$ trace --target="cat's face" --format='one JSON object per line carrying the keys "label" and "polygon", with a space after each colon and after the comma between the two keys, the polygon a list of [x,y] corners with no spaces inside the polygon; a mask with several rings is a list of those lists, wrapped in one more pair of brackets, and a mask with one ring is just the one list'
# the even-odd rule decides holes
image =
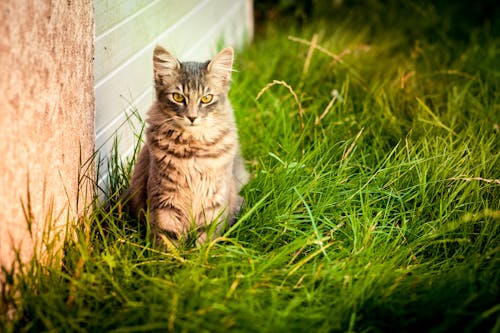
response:
{"label": "cat's face", "polygon": [[217,122],[227,111],[225,107],[234,54],[231,48],[224,49],[210,61],[204,63],[196,62],[180,62],[162,47],[156,46],[153,57],[156,94],[162,110],[166,115],[168,120],[183,128],[193,130],[200,126],[209,126]]}

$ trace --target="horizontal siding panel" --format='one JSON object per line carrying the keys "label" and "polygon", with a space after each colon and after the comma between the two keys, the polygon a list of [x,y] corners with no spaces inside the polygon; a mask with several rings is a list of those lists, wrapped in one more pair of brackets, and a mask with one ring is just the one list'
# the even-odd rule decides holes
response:
{"label": "horizontal siding panel", "polygon": [[[201,61],[209,59],[216,53],[216,49],[219,44],[226,46],[241,47],[245,40],[247,39],[246,28],[244,24],[242,24],[242,19],[246,10],[245,2],[241,1],[240,2],[228,1],[232,3],[232,7],[227,8],[223,17],[216,23],[211,25],[208,30],[198,30],[196,29],[191,32],[192,34],[198,42],[193,46],[183,56],[189,59]],[[198,51],[200,50],[205,50],[205,53]]]}
{"label": "horizontal siding panel", "polygon": [[[96,136],[95,142],[97,149],[102,150],[106,153],[110,151],[107,147],[109,147],[109,142],[112,142],[114,135],[124,127],[130,127],[129,121],[136,127],[135,121],[138,115],[143,120],[145,120],[147,111],[153,102],[154,96],[153,88],[152,87],[148,89],[132,103],[115,117],[115,119],[99,132]],[[134,135],[137,133],[130,133]]]}
{"label": "horizontal siding panel", "polygon": [[177,21],[188,13],[198,1],[194,0],[185,0],[175,5],[175,10],[172,10],[172,4],[168,1],[159,1],[148,7],[138,15],[132,19],[110,31],[102,35],[96,35],[95,46],[95,51],[94,74],[95,80],[99,81],[107,71],[114,69],[138,52],[147,44],[154,40],[157,36],[170,27]]}
{"label": "horizontal siding panel", "polygon": [[143,8],[156,2],[162,1],[164,0],[157,0],[153,1],[149,0],[136,0],[132,1],[114,0],[96,0],[94,3],[94,14],[96,18],[95,23],[95,33],[97,37],[109,29],[117,25]]}

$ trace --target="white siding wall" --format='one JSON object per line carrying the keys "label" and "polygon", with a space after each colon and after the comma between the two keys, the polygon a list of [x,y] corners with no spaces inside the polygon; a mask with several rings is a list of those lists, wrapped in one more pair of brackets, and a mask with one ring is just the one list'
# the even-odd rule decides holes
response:
{"label": "white siding wall", "polygon": [[95,47],[94,68],[96,115],[96,147],[103,162],[100,166],[100,183],[105,182],[107,172],[105,159],[109,154],[117,136],[119,144],[118,148],[123,158],[131,155],[136,140],[134,127],[139,130],[140,126],[136,121],[126,119],[134,108],[144,117],[154,98],[152,71],[152,52],[156,44],[164,46],[182,60],[204,61],[209,59],[217,52],[217,47],[230,45],[238,49],[252,37],[252,0],[94,0],[95,20]]}

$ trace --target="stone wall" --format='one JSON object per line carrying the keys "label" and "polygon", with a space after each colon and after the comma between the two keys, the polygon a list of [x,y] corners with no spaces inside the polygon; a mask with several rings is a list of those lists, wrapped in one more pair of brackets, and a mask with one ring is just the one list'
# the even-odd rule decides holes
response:
{"label": "stone wall", "polygon": [[[91,159],[94,147],[93,41],[93,5],[91,0],[1,0],[0,5],[0,264],[9,265],[15,258],[13,247],[20,249],[21,258],[24,262],[32,256],[33,242],[40,242],[40,236],[53,221],[52,230],[64,231],[67,221],[73,221],[82,208],[86,191],[79,189],[80,164]],[[32,238],[28,230],[27,219],[31,221]]]}

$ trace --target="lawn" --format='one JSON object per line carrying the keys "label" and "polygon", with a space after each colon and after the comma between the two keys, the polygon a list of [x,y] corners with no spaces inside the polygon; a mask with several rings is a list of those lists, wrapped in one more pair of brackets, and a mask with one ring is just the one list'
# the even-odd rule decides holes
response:
{"label": "lawn", "polygon": [[[256,4],[259,16],[254,41],[238,55],[230,97],[238,120],[241,146],[253,180],[242,190],[246,203],[237,223],[219,237],[199,248],[188,245],[165,253],[153,247],[145,229],[120,213],[118,203],[106,209],[96,202],[93,212],[82,218],[77,240],[68,240],[63,265],[27,264],[2,294],[2,302],[16,307],[9,322],[2,313],[0,330],[19,332],[152,332],[500,332],[500,44],[497,9],[472,4],[378,1],[352,2],[334,8],[319,0],[310,12],[306,6],[293,8]],[[122,191],[130,174],[131,164],[115,162],[111,185],[112,197]]]}

